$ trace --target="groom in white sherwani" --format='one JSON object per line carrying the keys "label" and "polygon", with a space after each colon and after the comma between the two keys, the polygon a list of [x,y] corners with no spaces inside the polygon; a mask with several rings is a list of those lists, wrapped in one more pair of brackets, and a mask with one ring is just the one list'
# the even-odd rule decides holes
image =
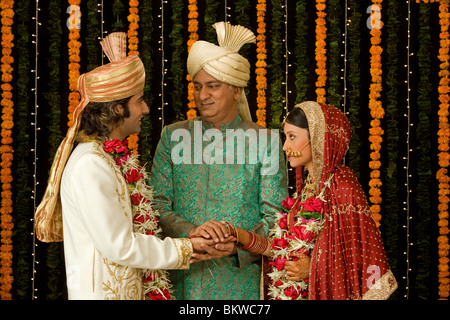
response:
{"label": "groom in white sherwani", "polygon": [[159,239],[158,212],[152,209],[152,191],[146,184],[147,174],[135,155],[127,149],[126,139],[129,135],[140,132],[142,118],[150,111],[143,98],[145,69],[138,55],[126,56],[126,33],[113,33],[102,41],[102,47],[111,62],[80,76],[78,82],[81,100],[73,114],[73,125],[69,129],[54,158],[45,194],[36,214],[36,235],[43,242],[64,241],[68,294],[69,299],[170,299],[169,282],[166,272],[160,269],[188,269],[194,251],[203,251],[201,246],[210,244],[204,239],[169,238]]}

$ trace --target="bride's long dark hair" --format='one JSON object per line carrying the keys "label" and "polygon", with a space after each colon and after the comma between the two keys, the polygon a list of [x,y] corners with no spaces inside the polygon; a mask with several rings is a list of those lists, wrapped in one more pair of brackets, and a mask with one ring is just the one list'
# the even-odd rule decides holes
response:
{"label": "bride's long dark hair", "polygon": [[[300,108],[296,107],[291,111],[289,112],[284,121],[282,124],[282,128],[284,128],[284,124],[287,123],[308,130],[308,136],[309,134],[309,127],[306,115],[304,111]],[[306,169],[304,169],[302,173],[303,179],[305,180],[306,178],[308,173]]]}
{"label": "bride's long dark hair", "polygon": [[[309,130],[309,128],[306,116],[304,112],[301,108],[294,108],[293,110],[289,112],[285,120],[283,121],[285,122],[298,127]],[[284,124],[283,122],[283,126],[284,128]]]}

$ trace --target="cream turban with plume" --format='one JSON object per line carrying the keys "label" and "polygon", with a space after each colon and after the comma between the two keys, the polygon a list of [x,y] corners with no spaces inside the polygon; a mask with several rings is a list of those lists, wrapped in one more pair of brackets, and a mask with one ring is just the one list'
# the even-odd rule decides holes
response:
{"label": "cream turban with plume", "polygon": [[[253,32],[242,26],[238,25],[234,26],[228,23],[223,22],[219,22],[213,25],[216,30],[218,42],[218,46],[212,43],[200,40],[195,42],[190,49],[187,61],[187,70],[193,80],[198,71],[202,69],[215,79],[228,84],[238,87],[245,87],[250,77],[250,64],[247,59],[238,53],[242,46],[247,43],[256,43],[256,38]],[[237,111],[246,120],[252,121],[247,100],[243,89],[241,95],[237,103]]]}
{"label": "cream turban with plume", "polygon": [[36,211],[35,218],[36,235],[42,242],[55,242],[63,240],[61,199],[60,198],[60,188],[61,178],[67,161],[71,153],[80,125],[82,111],[90,101],[97,102],[105,102],[123,99],[135,95],[144,89],[145,81],[145,68],[139,56],[135,55],[127,56],[127,34],[122,32],[116,32],[110,34],[100,42],[103,50],[111,62],[82,75],[78,78],[78,89],[82,98],[73,113],[73,125],[69,128],[65,137],[56,152],[51,168],[46,190],[42,200]]}

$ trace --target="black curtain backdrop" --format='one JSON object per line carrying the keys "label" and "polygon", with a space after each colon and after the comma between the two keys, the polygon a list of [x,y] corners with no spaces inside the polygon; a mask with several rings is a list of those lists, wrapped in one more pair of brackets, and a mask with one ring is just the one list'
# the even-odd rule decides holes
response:
{"label": "black curtain backdrop", "polygon": [[[410,3],[410,75],[407,71],[408,43],[408,3],[404,1],[385,0],[382,4],[382,40],[383,88],[381,100],[386,113],[381,125],[384,131],[381,154],[382,205],[380,230],[392,269],[400,286],[391,300],[438,300],[438,183],[435,175],[439,168],[437,142],[439,100],[437,90],[439,83],[439,4]],[[37,205],[44,192],[53,155],[67,129],[68,99],[68,52],[67,1],[39,0],[39,36],[35,37],[35,3],[27,0],[16,0],[15,4],[13,96],[15,107],[13,178],[14,227],[13,242],[13,299],[66,300],[63,248],[61,243],[44,243],[34,240],[32,222],[34,211],[33,192],[35,186]],[[139,4],[139,52],[147,71],[146,100],[151,110],[139,139],[139,153],[150,170],[153,155],[163,126],[184,119],[188,110],[186,68],[188,29],[188,1],[171,0],[164,4],[162,17],[161,1],[141,0]],[[369,107],[370,67],[370,31],[367,26],[369,1],[327,1],[327,102],[345,110],[353,126],[352,145],[345,162],[357,173],[364,190],[368,194],[371,169],[368,165],[370,158],[369,128],[371,119]],[[316,100],[315,28],[316,10],[314,1],[290,1],[268,0],[266,14],[267,82],[267,127],[278,128],[286,113],[297,103],[307,100]],[[128,30],[128,0],[104,1],[102,9],[98,1],[82,0],[81,4],[80,55],[81,74],[107,61],[102,55],[98,40],[103,29],[106,33]],[[213,22],[226,20],[233,24],[242,24],[257,33],[256,1],[230,0],[226,1],[198,0],[199,39],[216,42]],[[246,89],[252,114],[256,121],[256,82],[255,77],[256,45],[245,45],[241,52],[252,64],[252,76]],[[40,129],[35,131],[33,127],[35,107],[34,94],[35,44],[38,40],[37,125]],[[410,110],[407,103],[408,81],[410,90]],[[290,52],[287,56],[289,66],[286,72],[286,44]],[[31,151],[36,141],[37,159]],[[346,15],[350,21],[345,36]],[[290,185],[295,183],[291,170]],[[161,111],[162,98],[167,103]],[[38,262],[33,264],[33,251]],[[37,186],[33,177],[35,167]],[[407,199],[410,211],[405,210]],[[406,166],[411,176],[406,177]]]}

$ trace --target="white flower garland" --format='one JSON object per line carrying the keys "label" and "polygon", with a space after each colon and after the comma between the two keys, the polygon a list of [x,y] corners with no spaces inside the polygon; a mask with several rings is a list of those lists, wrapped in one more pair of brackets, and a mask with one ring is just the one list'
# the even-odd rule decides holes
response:
{"label": "white flower garland", "polygon": [[277,219],[276,224],[272,232],[273,241],[279,239],[285,240],[286,247],[282,246],[272,246],[271,252],[274,265],[272,272],[267,275],[272,281],[269,287],[269,295],[275,300],[303,300],[307,299],[308,289],[308,279],[297,281],[287,279],[287,272],[284,268],[284,263],[291,258],[292,252],[297,252],[310,255],[314,247],[317,236],[323,226],[323,221],[321,220],[298,218],[294,227],[303,229],[305,233],[309,231],[314,238],[309,241],[300,239],[294,235],[288,230],[280,227],[280,221],[287,218],[287,214],[277,213]]}
{"label": "white flower garland", "polygon": [[[323,227],[323,203],[325,202],[323,195],[325,188],[330,186],[331,175],[324,188],[318,196],[309,198],[305,203],[300,203],[300,208],[295,217],[295,222],[294,226],[288,226],[289,213],[283,212],[277,212],[275,227],[270,231],[270,236],[272,240],[271,250],[272,270],[268,275],[271,280],[268,289],[269,296],[274,300],[307,300],[309,283],[307,279],[297,281],[289,280],[287,276],[287,272],[284,268],[285,262],[293,258],[292,253],[301,253],[310,256],[314,247],[319,234]],[[283,207],[292,210],[298,200],[287,198]]]}
{"label": "white flower garland", "polygon": [[[153,235],[161,238],[161,234],[162,230],[159,226],[159,212],[152,207],[153,201],[153,191],[146,182],[148,179],[148,174],[144,167],[140,165],[138,156],[128,151],[126,145],[128,141],[111,140],[104,143],[104,151],[113,155],[127,183],[127,188],[131,199],[133,218],[134,231],[145,234]],[[168,300],[172,299],[170,290],[171,286],[169,279],[168,272],[164,270],[143,269],[142,271],[143,277],[143,292],[146,300]]]}

